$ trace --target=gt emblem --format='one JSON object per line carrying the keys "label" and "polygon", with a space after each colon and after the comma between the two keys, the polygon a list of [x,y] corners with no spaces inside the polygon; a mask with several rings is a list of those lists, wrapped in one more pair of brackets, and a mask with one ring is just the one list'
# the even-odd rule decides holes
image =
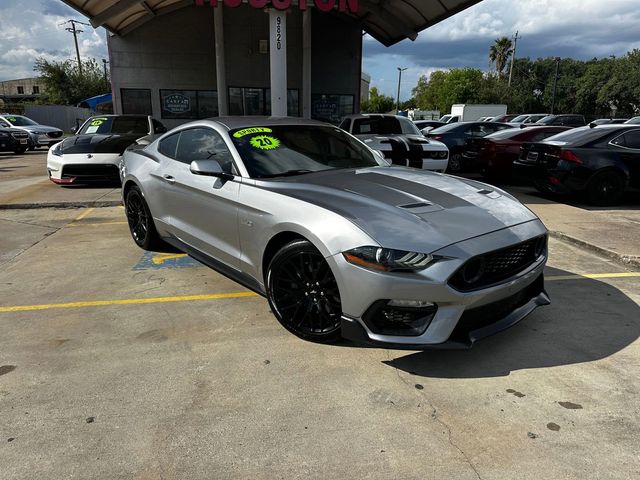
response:
{"label": "gt emblem", "polygon": [[89,159],[93,158],[93,155],[91,154],[87,154],[87,158]]}

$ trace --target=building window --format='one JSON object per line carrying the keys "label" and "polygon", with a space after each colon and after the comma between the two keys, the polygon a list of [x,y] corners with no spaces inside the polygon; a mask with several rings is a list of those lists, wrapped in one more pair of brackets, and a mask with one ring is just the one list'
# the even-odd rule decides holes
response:
{"label": "building window", "polygon": [[40,94],[40,90],[39,86],[35,85],[32,88],[32,93],[35,94]]}
{"label": "building window", "polygon": [[[232,115],[271,115],[270,89],[266,88],[253,88],[229,87],[229,113]],[[299,116],[299,90],[290,88],[287,92],[287,114],[290,116]]]}
{"label": "building window", "polygon": [[313,119],[331,123],[338,125],[344,116],[349,115],[354,113],[354,95],[315,94],[313,94],[312,99],[311,114]]}
{"label": "building window", "polygon": [[17,86],[17,94],[22,95],[24,94],[24,87],[22,86]]}
{"label": "building window", "polygon": [[160,90],[161,118],[166,119],[200,119],[218,116],[217,91],[177,90]]}
{"label": "building window", "polygon": [[151,93],[151,89],[126,89],[122,88],[121,92],[122,114],[135,114],[150,115],[152,114]]}

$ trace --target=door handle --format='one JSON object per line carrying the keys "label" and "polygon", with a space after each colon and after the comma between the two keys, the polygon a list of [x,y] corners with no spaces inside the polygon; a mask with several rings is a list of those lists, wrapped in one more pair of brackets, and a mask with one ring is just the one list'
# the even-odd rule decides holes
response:
{"label": "door handle", "polygon": [[163,179],[167,182],[172,184],[175,183],[176,179],[173,176],[166,174],[164,176],[163,174]]}

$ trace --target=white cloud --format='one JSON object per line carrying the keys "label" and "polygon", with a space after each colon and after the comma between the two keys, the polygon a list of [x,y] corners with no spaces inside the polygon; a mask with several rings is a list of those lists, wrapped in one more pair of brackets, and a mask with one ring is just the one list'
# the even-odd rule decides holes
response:
{"label": "white cloud", "polygon": [[[88,21],[58,0],[1,0],[0,13],[0,80],[14,79],[34,76],[33,65],[36,58],[44,57],[50,60],[59,61],[76,58],[73,35],[65,30],[66,25],[59,25],[71,18],[85,22]],[[105,58],[107,54],[105,31],[101,29],[95,30],[90,26],[82,26],[83,32],[78,37],[81,56],[84,60],[93,57],[98,59]]]}

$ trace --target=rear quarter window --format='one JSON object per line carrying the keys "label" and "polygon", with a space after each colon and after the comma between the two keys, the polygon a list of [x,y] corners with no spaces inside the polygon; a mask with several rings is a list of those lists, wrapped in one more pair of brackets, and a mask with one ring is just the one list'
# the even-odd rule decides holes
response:
{"label": "rear quarter window", "polygon": [[162,154],[170,158],[175,159],[176,157],[176,151],[179,137],[180,133],[177,133],[166,137],[159,142],[158,151]]}

